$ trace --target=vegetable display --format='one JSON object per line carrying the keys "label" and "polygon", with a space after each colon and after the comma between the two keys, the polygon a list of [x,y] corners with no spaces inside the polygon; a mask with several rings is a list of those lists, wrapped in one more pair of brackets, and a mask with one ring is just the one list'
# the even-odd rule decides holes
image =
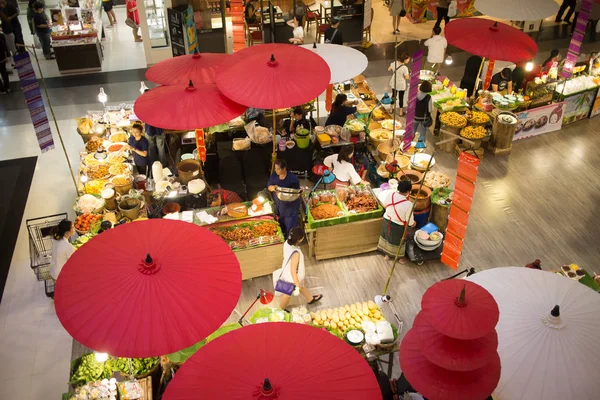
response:
{"label": "vegetable display", "polygon": [[94,354],[89,353],[81,357],[80,362],[76,369],[74,370],[69,383],[75,386],[83,385],[87,382],[110,378],[113,372],[111,364],[109,362],[101,363],[96,360]]}
{"label": "vegetable display", "polygon": [[[127,358],[120,358],[112,359],[109,361],[112,365],[112,369],[115,371],[119,371],[125,375],[133,375],[135,376],[144,375],[151,371],[156,365],[159,361],[159,357],[151,357],[149,358],[135,358],[131,359]],[[131,367],[130,364],[130,359],[131,361]]]}
{"label": "vegetable display", "polygon": [[102,220],[102,216],[98,214],[85,213],[76,217],[75,223],[75,227],[78,231],[83,232],[88,232],[94,224],[98,223]]}

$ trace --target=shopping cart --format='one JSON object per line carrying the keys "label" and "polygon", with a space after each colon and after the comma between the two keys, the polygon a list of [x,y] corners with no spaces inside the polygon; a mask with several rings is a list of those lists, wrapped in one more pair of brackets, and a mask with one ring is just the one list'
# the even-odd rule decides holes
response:
{"label": "shopping cart", "polygon": [[50,269],[52,262],[52,235],[54,230],[62,220],[68,219],[67,213],[61,213],[48,216],[26,220],[26,224],[29,236],[30,261],[30,265],[38,281],[44,281],[46,294],[48,297],[52,297],[54,292],[54,282],[50,274]]}

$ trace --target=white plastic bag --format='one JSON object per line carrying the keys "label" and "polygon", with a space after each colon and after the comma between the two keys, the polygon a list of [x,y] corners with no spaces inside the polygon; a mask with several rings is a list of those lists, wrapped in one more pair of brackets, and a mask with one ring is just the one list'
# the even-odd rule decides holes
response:
{"label": "white plastic bag", "polygon": [[452,18],[456,16],[457,14],[457,6],[456,1],[452,1],[449,6],[448,11],[448,16]]}

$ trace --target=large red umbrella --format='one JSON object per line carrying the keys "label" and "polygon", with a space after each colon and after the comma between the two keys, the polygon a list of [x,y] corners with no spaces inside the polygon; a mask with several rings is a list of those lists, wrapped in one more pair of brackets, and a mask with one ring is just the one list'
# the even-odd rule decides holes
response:
{"label": "large red umbrella", "polygon": [[538,51],[538,47],[535,41],[525,33],[506,24],[482,18],[462,18],[453,20],[444,27],[445,36],[449,44],[467,52],[485,58],[497,60],[516,62],[524,61],[532,59]]}
{"label": "large red umbrella", "polygon": [[75,340],[94,350],[122,357],[148,357],[168,354],[195,344],[216,330],[229,317],[239,298],[241,291],[241,271],[236,257],[224,241],[206,229],[186,222],[166,220],[148,220],[126,224],[107,231],[95,237],[75,252],[64,266],[57,280],[55,292],[56,313],[63,326]]}
{"label": "large red umbrella", "polygon": [[268,109],[286,108],[302,104],[314,99],[327,88],[331,76],[329,66],[323,58],[310,50],[297,46],[286,44],[267,44],[258,46],[253,46],[235,53],[228,58],[226,65],[222,65],[217,72],[216,83],[222,93],[232,100],[250,107]]}
{"label": "large red umbrella", "polygon": [[229,55],[218,53],[196,53],[189,55],[184,55],[167,59],[152,66],[146,71],[146,78],[152,82],[163,85],[186,85],[191,80],[197,85],[215,82],[216,70],[218,65],[222,63]]}
{"label": "large red umbrella", "polygon": [[197,85],[191,80],[187,86],[180,85],[174,86],[160,86],[146,92],[136,99],[134,106],[134,112],[139,119],[150,125],[164,129],[179,130],[189,130],[205,128],[225,123],[245,113],[246,107],[231,100],[222,94],[215,84],[203,84]]}
{"label": "large red umbrella", "polygon": [[499,318],[499,311],[497,303],[489,292],[478,285],[461,279],[452,279],[437,283],[429,288],[425,293],[421,301],[422,312],[433,328],[442,334],[451,338],[463,340],[476,339],[491,333],[495,328]]}
{"label": "large red umbrella", "polygon": [[491,362],[481,368],[465,372],[453,371],[442,368],[430,362],[421,351],[421,340],[416,330],[411,328],[406,334],[401,344],[399,353],[401,370],[413,388],[430,400],[483,400],[492,394],[498,383],[501,371],[500,358],[496,352]]}
{"label": "large red umbrella", "polygon": [[[217,72],[216,83],[220,90],[232,100],[249,107],[267,109],[273,109],[273,125],[275,135],[276,123],[275,109],[297,106],[317,98],[328,86],[331,75],[329,67],[323,58],[310,50],[297,46],[286,44],[265,44],[258,46],[253,46],[240,51],[230,56],[226,65],[222,65]],[[276,143],[273,139],[272,165],[276,158]]]}
{"label": "large red umbrella", "polygon": [[423,314],[419,313],[414,321],[412,329],[416,331],[421,341],[421,351],[426,358],[431,362],[443,368],[455,371],[468,371],[480,368],[487,364],[497,355],[498,339],[495,329],[490,333],[480,338],[471,340],[460,340],[451,338],[436,331],[427,320]]}
{"label": "large red umbrella", "polygon": [[326,331],[302,324],[280,322],[250,325],[228,333],[211,342],[196,352],[180,369],[164,394],[164,400],[188,400],[201,398],[212,399],[243,400],[377,400],[382,398],[377,379],[367,363],[356,350]]}

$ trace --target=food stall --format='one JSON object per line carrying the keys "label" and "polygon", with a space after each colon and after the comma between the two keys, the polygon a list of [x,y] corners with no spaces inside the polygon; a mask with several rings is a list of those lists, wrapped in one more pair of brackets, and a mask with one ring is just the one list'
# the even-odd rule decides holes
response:
{"label": "food stall", "polygon": [[59,71],[63,74],[100,71],[102,67],[103,54],[100,42],[103,30],[102,21],[102,0],[62,0],[59,4],[60,8],[50,9],[50,17],[53,23],[51,35],[53,47]]}
{"label": "food stall", "polygon": [[364,253],[376,250],[380,232],[382,217],[384,210],[369,187],[361,186],[350,186],[346,188],[339,187],[334,190],[316,190],[303,196],[303,204],[302,208],[305,231],[307,235],[309,250],[309,256],[313,256],[318,260],[326,259]]}
{"label": "food stall", "polygon": [[600,79],[589,75],[582,75],[559,83],[556,87],[555,96],[555,100],[564,102],[564,111],[562,117],[562,124],[565,125],[587,118],[589,116],[596,99],[599,85]]}

